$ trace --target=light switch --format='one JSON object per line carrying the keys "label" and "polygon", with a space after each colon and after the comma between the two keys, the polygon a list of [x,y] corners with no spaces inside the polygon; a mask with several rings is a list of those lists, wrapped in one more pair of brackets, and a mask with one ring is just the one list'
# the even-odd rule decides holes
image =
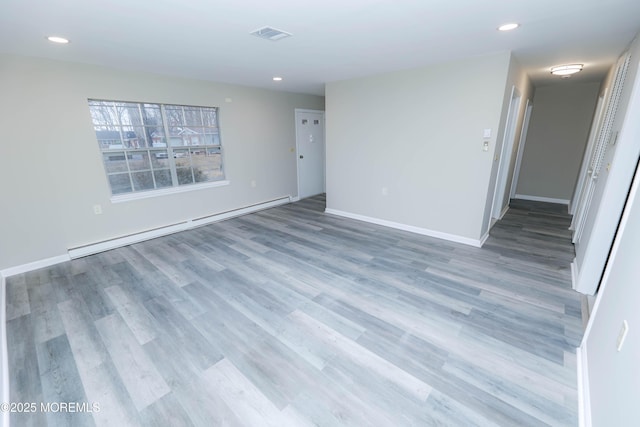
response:
{"label": "light switch", "polygon": [[491,129],[489,128],[485,129],[484,128],[483,134],[483,138],[491,138]]}
{"label": "light switch", "polygon": [[482,148],[485,152],[489,150],[489,141],[484,141],[483,144],[483,148]]}

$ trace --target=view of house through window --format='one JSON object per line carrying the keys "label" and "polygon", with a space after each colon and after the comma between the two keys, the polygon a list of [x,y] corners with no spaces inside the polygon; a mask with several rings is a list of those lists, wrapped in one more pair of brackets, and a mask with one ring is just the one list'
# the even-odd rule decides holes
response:
{"label": "view of house through window", "polygon": [[96,100],[89,100],[89,106],[99,147],[101,151],[106,173],[113,195],[224,180],[221,147],[218,124],[218,109],[214,107],[203,107]]}

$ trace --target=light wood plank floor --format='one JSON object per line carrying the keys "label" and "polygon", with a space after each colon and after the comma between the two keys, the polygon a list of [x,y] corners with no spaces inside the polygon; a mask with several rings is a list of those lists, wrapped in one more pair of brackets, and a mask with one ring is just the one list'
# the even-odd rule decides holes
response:
{"label": "light wood plank floor", "polygon": [[99,405],[100,411],[12,413],[13,426],[118,426],[137,425],[160,426],[570,426],[577,425],[576,349],[582,334],[579,296],[570,289],[569,263],[573,256],[565,207],[514,200],[506,217],[495,226],[484,248],[479,249],[324,214],[325,197],[318,197],[73,261],[7,279],[7,304],[11,397],[13,402],[73,402]]}

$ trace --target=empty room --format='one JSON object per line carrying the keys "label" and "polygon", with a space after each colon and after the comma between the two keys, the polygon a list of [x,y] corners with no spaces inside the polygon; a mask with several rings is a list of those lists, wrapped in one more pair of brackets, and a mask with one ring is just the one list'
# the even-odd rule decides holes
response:
{"label": "empty room", "polygon": [[640,294],[640,172],[640,1],[562,2],[361,0],[312,3],[278,0],[274,2],[14,0],[0,3],[0,195],[0,427],[20,426],[622,426],[639,426]]}

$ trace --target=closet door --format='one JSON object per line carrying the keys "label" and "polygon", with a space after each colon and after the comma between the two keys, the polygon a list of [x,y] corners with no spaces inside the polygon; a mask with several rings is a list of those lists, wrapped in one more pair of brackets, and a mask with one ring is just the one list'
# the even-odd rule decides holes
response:
{"label": "closet door", "polygon": [[614,145],[617,134],[612,133],[612,129],[615,119],[630,60],[630,56],[627,54],[620,58],[617,68],[612,90],[609,95],[604,113],[602,124],[599,129],[598,136],[589,163],[585,185],[578,201],[578,205],[572,225],[574,232],[572,241],[578,245],[583,234],[587,215],[592,206],[594,193],[601,171],[604,159],[608,148]]}

